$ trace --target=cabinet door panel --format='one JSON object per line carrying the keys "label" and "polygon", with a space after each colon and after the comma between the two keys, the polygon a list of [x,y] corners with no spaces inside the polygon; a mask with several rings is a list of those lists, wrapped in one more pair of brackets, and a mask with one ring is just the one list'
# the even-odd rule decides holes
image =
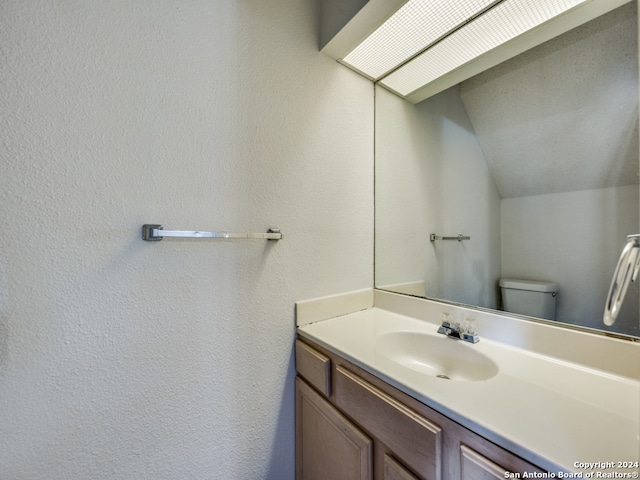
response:
{"label": "cabinet door panel", "polygon": [[469,430],[465,429],[460,433],[459,454],[461,475],[462,479],[474,480],[478,479],[485,480],[504,479],[506,472],[522,475],[527,473],[530,478],[535,474],[547,473],[516,455],[492,443]]}
{"label": "cabinet door panel", "polygon": [[460,449],[461,457],[461,480],[496,480],[505,478],[505,468],[501,467],[463,444]]}
{"label": "cabinet door panel", "polygon": [[296,480],[372,480],[372,440],[365,435],[301,379],[296,377]]}

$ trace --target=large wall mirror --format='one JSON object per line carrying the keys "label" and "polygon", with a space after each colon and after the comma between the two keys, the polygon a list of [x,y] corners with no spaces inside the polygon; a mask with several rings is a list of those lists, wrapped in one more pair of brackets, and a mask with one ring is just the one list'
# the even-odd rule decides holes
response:
{"label": "large wall mirror", "polygon": [[[498,281],[504,278],[552,282],[558,286],[554,322],[640,338],[638,285],[632,284],[616,324],[606,328],[602,321],[605,299],[618,257],[628,235],[640,233],[638,142],[638,42],[636,1],[625,5],[415,105],[376,85],[375,168],[375,288],[497,310],[504,309]],[[469,236],[469,240],[431,240],[432,233],[440,237]]]}

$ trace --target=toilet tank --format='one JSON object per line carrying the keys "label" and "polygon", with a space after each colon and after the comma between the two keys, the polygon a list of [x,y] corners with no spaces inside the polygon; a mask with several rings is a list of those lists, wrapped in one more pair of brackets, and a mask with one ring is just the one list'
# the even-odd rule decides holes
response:
{"label": "toilet tank", "polygon": [[526,315],[544,319],[555,320],[557,294],[559,290],[558,285],[552,282],[536,281],[513,279],[500,279],[499,284],[501,291],[504,311]]}

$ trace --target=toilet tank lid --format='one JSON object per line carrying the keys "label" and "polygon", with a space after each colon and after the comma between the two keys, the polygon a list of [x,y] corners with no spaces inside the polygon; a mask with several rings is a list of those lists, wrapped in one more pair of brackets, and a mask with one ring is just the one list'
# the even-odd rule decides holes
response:
{"label": "toilet tank lid", "polygon": [[500,279],[499,284],[500,287],[520,290],[525,290],[543,292],[549,292],[553,293],[558,292],[559,288],[556,283],[543,281],[537,281],[514,279]]}

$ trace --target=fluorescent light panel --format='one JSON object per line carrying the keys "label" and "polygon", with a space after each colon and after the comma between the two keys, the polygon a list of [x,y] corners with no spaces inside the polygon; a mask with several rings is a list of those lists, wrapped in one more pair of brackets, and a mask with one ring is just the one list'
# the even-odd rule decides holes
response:
{"label": "fluorescent light panel", "polygon": [[497,0],[410,0],[342,60],[375,80],[397,67],[449,32],[480,12]]}
{"label": "fluorescent light panel", "polygon": [[586,0],[506,0],[447,37],[383,79],[381,83],[401,95],[405,96],[458,67],[568,10],[584,2]]}

